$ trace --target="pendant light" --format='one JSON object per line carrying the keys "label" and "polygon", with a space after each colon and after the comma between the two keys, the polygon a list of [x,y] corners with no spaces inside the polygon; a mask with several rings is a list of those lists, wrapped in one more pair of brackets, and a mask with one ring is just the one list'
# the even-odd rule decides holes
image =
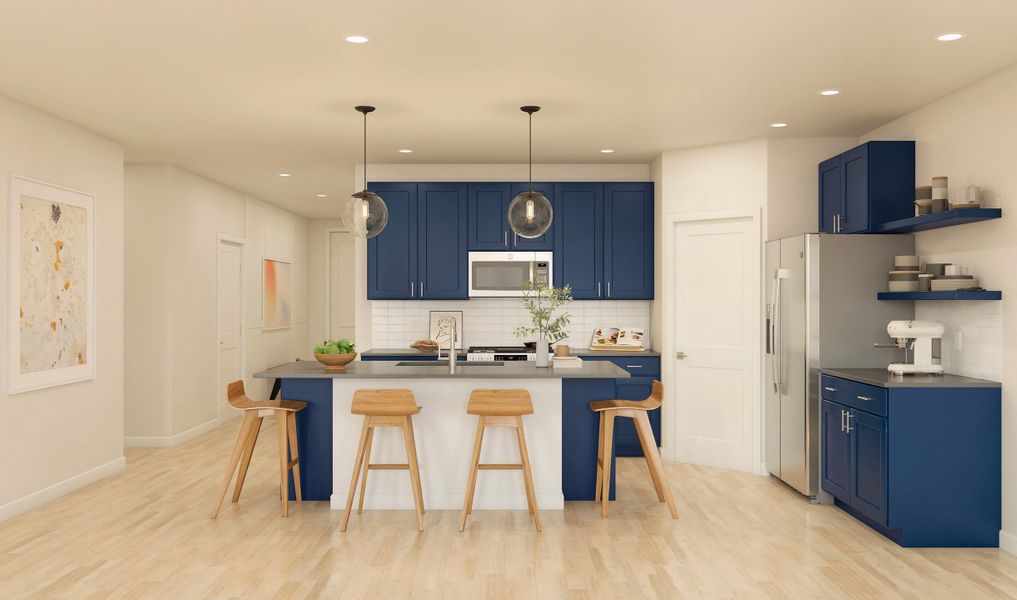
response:
{"label": "pendant light", "polygon": [[341,217],[344,225],[348,231],[361,238],[372,238],[382,232],[387,225],[388,213],[384,200],[378,195],[367,190],[367,159],[366,155],[367,141],[367,115],[376,109],[372,106],[355,106],[356,110],[364,115],[364,140],[363,144],[364,170],[364,189],[353,194],[343,208]]}
{"label": "pendant light", "polygon": [[508,216],[510,226],[515,233],[524,238],[537,238],[544,234],[550,227],[553,217],[553,209],[549,200],[543,195],[538,192],[534,192],[532,188],[532,117],[534,113],[540,110],[540,106],[522,106],[520,110],[529,114],[529,183],[528,190],[519,194],[509,203]]}

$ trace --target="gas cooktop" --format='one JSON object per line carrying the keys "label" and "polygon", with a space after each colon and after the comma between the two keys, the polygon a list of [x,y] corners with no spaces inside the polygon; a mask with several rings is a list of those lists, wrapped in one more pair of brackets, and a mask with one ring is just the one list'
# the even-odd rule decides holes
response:
{"label": "gas cooktop", "polygon": [[505,354],[516,353],[521,354],[533,352],[533,350],[529,350],[523,346],[470,346],[468,350],[469,353],[490,353]]}
{"label": "gas cooktop", "polygon": [[467,356],[467,360],[475,362],[486,361],[532,361],[536,359],[534,350],[530,350],[523,346],[472,346],[468,348]]}

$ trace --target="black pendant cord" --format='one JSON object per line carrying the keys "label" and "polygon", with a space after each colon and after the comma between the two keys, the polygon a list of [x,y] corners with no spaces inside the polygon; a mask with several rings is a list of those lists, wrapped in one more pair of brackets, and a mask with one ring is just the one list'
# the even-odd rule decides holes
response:
{"label": "black pendant cord", "polygon": [[367,161],[366,157],[367,149],[367,115],[375,110],[375,107],[371,106],[356,106],[355,109],[363,114],[363,144],[364,178],[364,191],[366,191],[368,182],[367,175]]}
{"label": "black pendant cord", "polygon": [[529,177],[528,190],[531,198],[532,196],[532,111],[529,115],[529,149],[528,166],[529,168],[528,179]]}

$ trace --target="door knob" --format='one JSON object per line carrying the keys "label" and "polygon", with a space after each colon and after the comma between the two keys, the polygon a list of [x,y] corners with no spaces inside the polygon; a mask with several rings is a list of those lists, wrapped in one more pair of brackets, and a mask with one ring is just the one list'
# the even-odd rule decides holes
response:
{"label": "door knob", "polygon": [[680,360],[684,360],[688,356],[683,352],[680,351],[676,353],[676,358]]}

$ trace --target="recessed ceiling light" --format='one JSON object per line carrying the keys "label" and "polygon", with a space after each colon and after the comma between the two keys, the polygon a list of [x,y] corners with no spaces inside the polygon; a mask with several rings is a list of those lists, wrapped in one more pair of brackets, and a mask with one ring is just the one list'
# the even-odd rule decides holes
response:
{"label": "recessed ceiling light", "polygon": [[317,194],[316,196],[319,198],[323,198],[327,197],[327,194]]}
{"label": "recessed ceiling light", "polygon": [[282,172],[278,174],[278,176],[283,177],[290,177],[291,175],[291,174],[286,172]]}
{"label": "recessed ceiling light", "polygon": [[835,89],[827,89],[817,92],[822,96],[832,96],[839,95],[840,91]]}
{"label": "recessed ceiling light", "polygon": [[408,154],[413,152],[413,150],[408,148],[403,148],[398,150],[399,153]]}
{"label": "recessed ceiling light", "polygon": [[787,127],[787,123],[777,122],[775,123],[771,123],[770,127],[775,128],[782,128]]}
{"label": "recessed ceiling light", "polygon": [[960,39],[964,37],[964,34],[959,32],[953,32],[947,33],[937,36],[937,40],[945,42],[955,41]]}
{"label": "recessed ceiling light", "polygon": [[357,44],[363,44],[369,41],[367,37],[362,35],[351,35],[344,38],[348,43]]}
{"label": "recessed ceiling light", "polygon": [[605,149],[601,149],[600,152],[604,154],[611,154],[615,152],[615,150],[614,149],[606,148]]}

